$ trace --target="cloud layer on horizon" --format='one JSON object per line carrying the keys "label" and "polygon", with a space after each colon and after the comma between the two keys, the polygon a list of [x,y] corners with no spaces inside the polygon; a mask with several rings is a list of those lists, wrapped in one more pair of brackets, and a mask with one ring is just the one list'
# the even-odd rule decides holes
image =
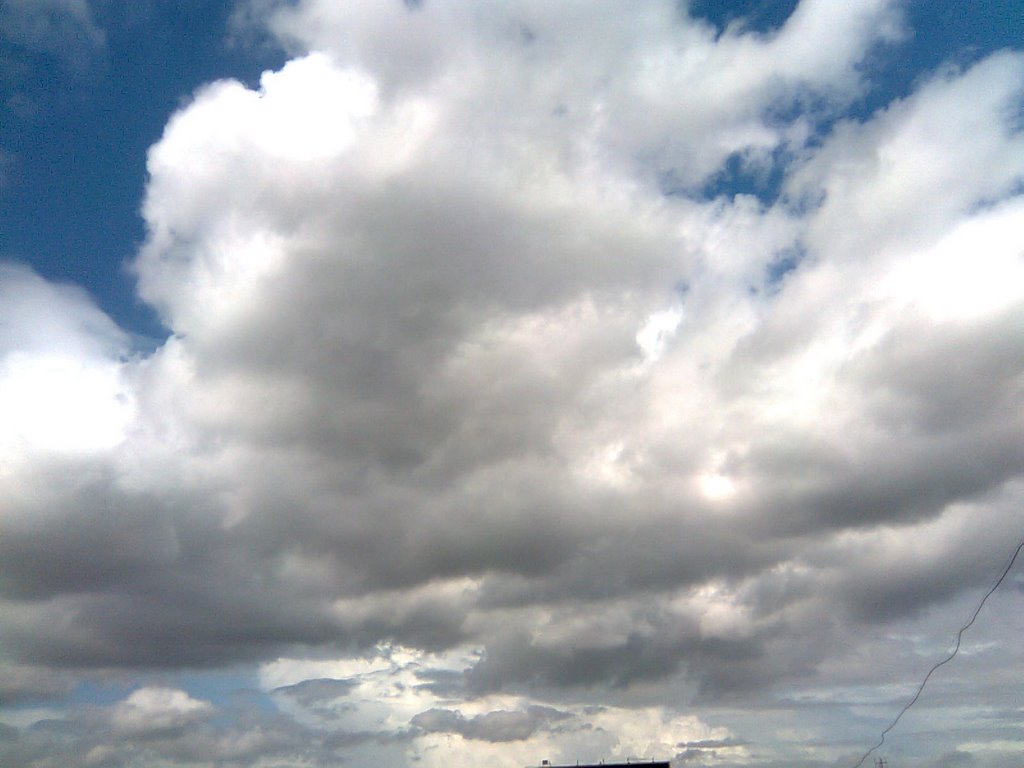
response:
{"label": "cloud layer on horizon", "polygon": [[[887,717],[872,691],[898,702],[955,629],[943,611],[961,616],[1019,537],[1024,457],[1024,138],[1020,131],[1024,54],[1006,52],[934,73],[911,94],[862,120],[843,117],[869,87],[861,67],[873,50],[907,35],[896,2],[804,0],[780,31],[715,30],[661,1],[594,11],[591,3],[303,3],[253,8],[296,57],[252,89],[232,80],[208,84],[174,115],[149,156],[145,241],[134,264],[141,298],[156,307],[171,337],[145,355],[78,289],[48,283],[21,265],[0,266],[0,649],[0,703],[56,699],[81,677],[253,664],[276,712],[217,704],[169,684],[144,685],[116,703],[43,719],[0,741],[0,754],[24,762],[80,758],[82,765],[189,764],[253,765],[373,756],[389,765],[673,756],[715,765],[772,764],[779,737],[810,766],[856,755]],[[953,708],[934,705],[935,743],[910,757],[1008,766],[1021,713],[998,669],[1022,667],[1012,617],[1001,617],[970,675],[950,671],[943,693],[989,730],[959,734]],[[755,176],[782,175],[779,197],[706,194],[731,161]],[[1020,586],[1000,598],[1019,608]]]}

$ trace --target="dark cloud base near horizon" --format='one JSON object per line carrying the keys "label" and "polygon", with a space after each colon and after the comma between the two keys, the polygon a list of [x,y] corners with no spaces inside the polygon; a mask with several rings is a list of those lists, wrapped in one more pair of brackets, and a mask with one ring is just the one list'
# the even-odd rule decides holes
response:
{"label": "dark cloud base near horizon", "polygon": [[[179,106],[148,153],[144,241],[132,262],[139,295],[171,335],[149,353],[81,288],[9,261],[0,263],[0,755],[15,765],[277,764],[495,762],[642,757],[709,765],[840,764],[860,750],[992,577],[1021,533],[1024,390],[1024,140],[1019,125],[1024,53],[994,50],[920,70],[904,93],[872,80],[872,63],[912,39],[919,6],[879,0],[805,0],[772,21],[708,24],[667,1],[628,6],[434,3],[351,6],[309,0],[238,5],[232,30],[272,36],[292,57],[254,82],[212,81]],[[1017,577],[993,607],[985,638],[943,682],[899,753],[914,765],[1008,766],[1021,723],[1004,670],[1020,668]],[[48,6],[104,43],[101,15],[86,3],[53,0]],[[238,674],[233,694],[213,696],[180,675]],[[726,193],[733,172],[770,180],[771,194]],[[122,691],[111,702],[76,701],[83,680]]]}

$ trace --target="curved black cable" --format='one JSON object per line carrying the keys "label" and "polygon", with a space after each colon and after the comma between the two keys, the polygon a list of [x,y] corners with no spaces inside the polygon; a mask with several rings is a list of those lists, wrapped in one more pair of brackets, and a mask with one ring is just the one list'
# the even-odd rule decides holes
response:
{"label": "curved black cable", "polygon": [[996,591],[1012,568],[1018,556],[1024,547],[1024,540],[1022,540],[999,578],[982,599],[970,620],[959,630],[956,640],[955,648],[948,656],[934,665],[927,673],[913,697],[902,709],[890,724],[882,731],[878,742],[865,753],[853,768],[859,768],[870,755],[884,744],[886,734],[893,729],[907,710],[917,701],[929,679],[936,670],[953,659],[960,649],[962,636],[965,631],[972,626],[989,597]]}

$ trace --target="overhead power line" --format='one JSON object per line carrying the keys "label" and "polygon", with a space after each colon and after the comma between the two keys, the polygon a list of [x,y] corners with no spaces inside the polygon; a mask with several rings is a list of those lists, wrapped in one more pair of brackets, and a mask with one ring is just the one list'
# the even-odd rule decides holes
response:
{"label": "overhead power line", "polygon": [[916,703],[929,679],[936,670],[950,661],[956,656],[960,648],[963,633],[972,626],[989,597],[997,590],[1011,570],[1017,558],[1024,547],[1024,539],[1018,545],[1010,561],[998,579],[981,600],[969,621],[958,632],[954,649],[948,656],[935,664],[925,676],[913,697],[902,709],[888,726],[881,733],[878,742],[865,753],[853,768],[859,768],[870,755],[884,744],[886,734],[893,729],[907,710]]}

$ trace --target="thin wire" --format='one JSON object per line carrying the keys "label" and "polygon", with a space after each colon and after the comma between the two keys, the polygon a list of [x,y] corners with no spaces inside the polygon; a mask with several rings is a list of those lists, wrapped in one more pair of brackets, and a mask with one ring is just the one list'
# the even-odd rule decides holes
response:
{"label": "thin wire", "polygon": [[861,757],[859,761],[853,768],[859,768],[870,755],[884,744],[886,734],[893,729],[907,710],[916,703],[929,679],[935,671],[953,659],[957,654],[961,645],[961,639],[964,632],[973,625],[983,607],[988,599],[999,587],[1011,570],[1018,556],[1024,547],[1024,540],[1022,540],[1000,577],[982,599],[970,620],[959,630],[956,640],[955,648],[948,656],[934,665],[927,673],[913,697],[903,708],[891,723],[882,731],[878,742]]}

